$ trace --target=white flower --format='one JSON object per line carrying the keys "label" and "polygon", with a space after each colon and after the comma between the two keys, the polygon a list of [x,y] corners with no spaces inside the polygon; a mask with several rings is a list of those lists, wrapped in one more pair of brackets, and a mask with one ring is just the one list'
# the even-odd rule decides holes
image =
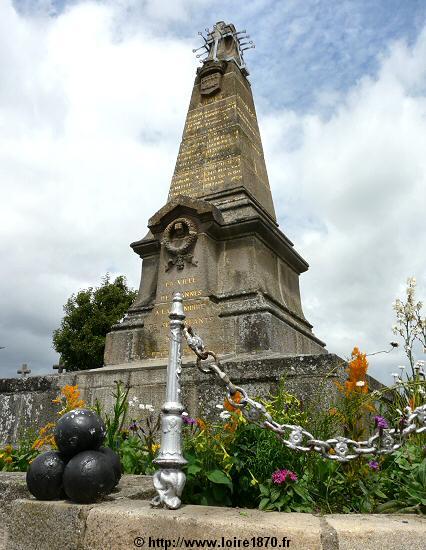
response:
{"label": "white flower", "polygon": [[183,413],[182,411],[182,416],[186,416],[184,417],[188,416],[188,413],[184,411]]}
{"label": "white flower", "polygon": [[139,409],[142,410],[146,409],[145,408],[145,405],[141,403],[139,405]]}
{"label": "white flower", "polygon": [[225,408],[222,406],[224,405],[219,404],[216,404],[216,408],[221,409]]}
{"label": "white flower", "polygon": [[146,404],[145,406],[146,410],[148,410],[150,412],[154,412],[155,409],[154,409],[153,405],[149,404]]}
{"label": "white flower", "polygon": [[406,367],[402,365],[401,365],[398,367],[401,371],[405,370]]}
{"label": "white flower", "polygon": [[356,384],[357,387],[361,387],[365,386],[365,381],[359,380],[361,381],[357,381]]}
{"label": "white flower", "polygon": [[226,420],[224,419],[229,419],[231,415],[230,413],[224,410],[224,411],[221,412],[219,416],[221,417],[219,418]]}

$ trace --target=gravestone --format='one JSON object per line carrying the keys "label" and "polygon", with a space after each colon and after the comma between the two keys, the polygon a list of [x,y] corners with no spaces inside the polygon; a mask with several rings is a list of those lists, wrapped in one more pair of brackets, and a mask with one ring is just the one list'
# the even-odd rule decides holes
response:
{"label": "gravestone", "polygon": [[234,25],[218,22],[204,39],[202,65],[197,71],[176,165],[166,205],[150,218],[146,236],[130,245],[143,261],[139,293],[124,320],[113,327],[106,340],[105,365],[135,365],[149,359],[168,357],[168,316],[173,292],[179,290],[183,295],[187,321],[205,340],[209,348],[221,355],[237,357],[248,353],[277,354],[285,355],[326,353],[325,344],[314,335],[302,309],[299,287],[299,275],[308,270],[308,264],[297,252],[292,243],[278,227],[265,162],[254,102],[243,53],[245,46],[243,33],[237,33]]}
{"label": "gravestone", "polygon": [[31,369],[28,369],[27,363],[26,365],[25,363],[17,370],[17,374],[20,374],[23,379],[24,379],[31,373]]}

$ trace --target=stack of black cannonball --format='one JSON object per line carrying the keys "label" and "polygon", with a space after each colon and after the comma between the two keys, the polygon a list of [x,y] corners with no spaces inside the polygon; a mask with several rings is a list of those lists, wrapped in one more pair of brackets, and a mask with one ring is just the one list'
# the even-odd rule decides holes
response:
{"label": "stack of black cannonball", "polygon": [[119,456],[109,448],[101,447],[106,435],[105,425],[101,419],[95,412],[85,409],[77,409],[67,413],[61,417],[56,426],[54,435],[58,451],[49,451],[40,455],[30,464],[26,478],[29,491],[39,500],[51,500],[57,498],[67,498],[78,503],[93,503],[111,492],[118,483],[121,476],[121,466]]}

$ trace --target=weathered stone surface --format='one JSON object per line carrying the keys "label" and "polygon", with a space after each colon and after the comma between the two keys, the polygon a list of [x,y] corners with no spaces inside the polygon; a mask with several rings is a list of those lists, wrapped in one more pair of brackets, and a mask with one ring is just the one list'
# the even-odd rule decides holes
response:
{"label": "weathered stone surface", "polygon": [[120,480],[118,487],[111,493],[110,497],[116,500],[126,499],[139,500],[151,499],[156,493],[153,484],[152,476],[144,475],[131,475],[125,474]]}
{"label": "weathered stone surface", "polygon": [[57,376],[35,376],[25,379],[0,379],[0,444],[16,441],[30,430],[46,424],[55,415],[55,409],[52,403],[58,392]]}
{"label": "weathered stone surface", "polygon": [[153,493],[151,476],[123,476],[118,488],[108,499],[93,505],[78,505],[62,501],[42,502],[26,497],[25,474],[0,473],[0,512],[4,512],[0,519],[0,550],[19,549],[53,550],[66,548],[71,550],[94,550],[108,548],[116,550],[134,548],[136,539],[145,548],[149,548],[149,538],[174,540],[177,545],[184,538],[191,540],[198,539],[222,542],[222,536],[230,541],[249,539],[248,548],[254,548],[251,537],[277,537],[279,543],[283,544],[283,537],[290,541],[288,548],[332,550],[423,550],[426,546],[426,518],[412,515],[365,515],[359,514],[314,516],[310,514],[267,513],[256,510],[192,506],[185,506],[176,511],[150,508],[149,500]]}
{"label": "weathered stone surface", "polygon": [[[40,388],[40,379],[29,378],[21,389],[12,379],[10,386],[4,382],[3,387],[16,389],[13,398],[14,407],[5,409],[0,416],[0,445],[6,442],[17,443],[21,429],[20,411],[27,407],[34,412],[31,418],[23,417],[26,426],[36,431],[47,422],[57,420],[57,410],[51,403],[52,398],[59,392],[59,388],[67,384],[78,385],[83,399],[92,407],[99,400],[104,410],[111,413],[114,402],[113,393],[116,380],[120,380],[130,389],[129,398],[136,396],[143,402],[153,404],[159,412],[165,396],[166,364],[165,359],[158,359],[108,367],[96,370],[46,376],[45,392],[37,390],[33,392],[31,384],[34,379],[35,388]],[[338,391],[333,381],[337,380],[342,381],[346,363],[336,355],[330,354],[288,356],[277,353],[254,353],[241,355],[237,358],[230,356],[224,357],[221,363],[223,368],[235,383],[247,389],[252,397],[260,396],[265,397],[270,393],[276,392],[280,380],[285,377],[287,389],[299,397],[306,403],[321,403],[325,408],[332,402]],[[224,389],[215,378],[199,372],[196,368],[193,355],[184,359],[182,377],[182,400],[189,413],[194,416],[205,415],[210,418],[218,413],[215,404],[223,402],[225,395]],[[0,392],[0,404],[4,397]]]}
{"label": "weathered stone surface", "polygon": [[426,518],[412,515],[384,515],[380,514],[364,515],[353,514],[343,515],[325,515],[326,521],[338,534],[339,550],[357,550],[361,548],[367,550],[424,550],[426,546]]}
{"label": "weathered stone surface", "polygon": [[22,498],[28,498],[30,495],[27,489],[25,479],[25,474],[18,472],[0,472],[0,550],[6,550],[7,525],[7,519],[10,515],[11,506],[14,500]]}
{"label": "weathered stone surface", "polygon": [[[321,529],[319,519],[311,515],[299,514],[262,513],[256,510],[243,510],[213,507],[185,506],[176,511],[152,509],[148,502],[139,501],[130,503],[124,501],[113,504],[104,504],[92,509],[87,520],[87,528],[84,547],[94,550],[112,548],[117,550],[131,548],[137,538],[145,539],[144,547],[148,547],[149,539],[169,539],[179,546],[179,541],[185,538],[190,540],[199,539],[222,542],[222,537],[232,541],[236,538],[249,540],[253,537],[277,537],[281,544],[284,537],[291,540],[290,548],[312,550],[321,549]],[[254,548],[253,542],[249,542],[248,548]]]}
{"label": "weathered stone surface", "polygon": [[71,548],[77,550],[83,548],[83,541],[86,519],[91,505],[77,505],[62,501],[41,501],[29,500],[17,500],[12,503],[7,522],[7,534],[5,547],[9,550],[38,549],[36,550]]}
{"label": "weathered stone surface", "polygon": [[[36,548],[41,550],[45,548],[50,550],[68,548],[73,550],[84,547],[83,542],[85,523],[89,510],[93,505],[78,505],[63,501],[42,502],[33,499],[26,488],[25,473],[17,472],[12,473],[0,472],[0,550]],[[153,486],[152,476],[123,475],[121,479],[119,485],[106,499],[111,502],[133,499],[151,499],[155,493]]]}

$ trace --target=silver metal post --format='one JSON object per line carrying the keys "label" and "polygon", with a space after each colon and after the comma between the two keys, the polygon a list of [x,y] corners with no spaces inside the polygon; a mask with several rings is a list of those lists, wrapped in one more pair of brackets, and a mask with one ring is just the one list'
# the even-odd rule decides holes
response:
{"label": "silver metal post", "polygon": [[182,359],[182,335],[185,317],[181,293],[174,293],[170,316],[170,335],[169,356],[167,370],[166,401],[162,408],[162,427],[160,451],[158,456],[154,461],[159,467],[153,478],[154,486],[158,494],[150,503],[155,507],[163,506],[170,509],[178,509],[181,504],[180,498],[187,478],[181,469],[187,462],[182,455],[182,414],[184,408],[180,400],[181,396],[180,380]]}

